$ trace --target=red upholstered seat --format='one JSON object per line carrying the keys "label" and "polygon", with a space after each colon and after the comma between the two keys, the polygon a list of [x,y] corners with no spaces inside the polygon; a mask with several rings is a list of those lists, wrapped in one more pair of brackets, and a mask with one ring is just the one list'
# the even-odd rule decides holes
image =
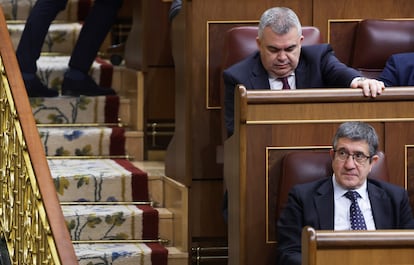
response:
{"label": "red upholstered seat", "polygon": [[360,22],[356,30],[355,41],[352,59],[351,66],[361,71],[366,77],[377,77],[381,72],[384,67],[387,60],[392,54],[406,52],[414,52],[414,20],[389,20],[367,19]]}

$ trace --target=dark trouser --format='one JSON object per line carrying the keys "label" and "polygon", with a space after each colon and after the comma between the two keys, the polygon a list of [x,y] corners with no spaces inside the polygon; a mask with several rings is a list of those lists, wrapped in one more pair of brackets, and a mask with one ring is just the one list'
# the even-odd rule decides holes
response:
{"label": "dark trouser", "polygon": [[[95,0],[94,4],[87,17],[84,23],[78,39],[70,59],[69,66],[87,74],[97,54],[101,45],[115,21],[117,13],[122,4],[122,0]],[[16,54],[22,73],[36,73],[37,69],[36,62],[40,55],[43,44],[50,25],[60,11],[64,10],[68,0],[38,0],[34,6],[26,22],[25,28],[18,46]]]}

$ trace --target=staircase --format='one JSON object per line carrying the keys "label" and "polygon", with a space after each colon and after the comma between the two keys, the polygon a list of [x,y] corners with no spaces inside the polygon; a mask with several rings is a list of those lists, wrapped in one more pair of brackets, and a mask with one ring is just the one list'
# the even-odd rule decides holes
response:
{"label": "staircase", "polygon": [[[188,264],[186,224],[187,189],[183,186],[164,176],[163,163],[158,161],[143,161],[143,132],[136,128],[128,127],[137,120],[135,112],[143,112],[143,104],[135,104],[136,100],[125,96],[132,90],[138,97],[143,95],[137,92],[142,74],[120,66],[113,66],[106,60],[97,58],[91,70],[91,74],[96,81],[102,85],[111,86],[117,91],[118,96],[35,98],[30,99],[33,111],[63,212],[79,263],[87,265],[100,264],[151,264],[156,265],[173,264]],[[48,36],[45,41],[44,52],[38,62],[39,75],[45,84],[59,91],[72,47],[81,28],[78,17],[79,9],[84,7],[84,0],[69,1],[66,10],[60,14],[57,22],[50,27]],[[16,48],[24,27],[24,22],[34,1],[21,1],[0,0],[8,25],[12,42]],[[111,43],[108,37],[107,46]]]}

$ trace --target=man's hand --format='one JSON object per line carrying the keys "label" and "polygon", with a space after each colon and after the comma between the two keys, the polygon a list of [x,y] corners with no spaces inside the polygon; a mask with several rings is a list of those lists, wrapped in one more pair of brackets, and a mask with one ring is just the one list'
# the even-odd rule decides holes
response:
{"label": "man's hand", "polygon": [[375,98],[378,95],[382,94],[382,92],[385,88],[385,86],[383,82],[375,79],[371,79],[362,77],[357,77],[356,79],[355,77],[351,83],[351,88],[361,88],[363,92],[364,96],[370,96]]}

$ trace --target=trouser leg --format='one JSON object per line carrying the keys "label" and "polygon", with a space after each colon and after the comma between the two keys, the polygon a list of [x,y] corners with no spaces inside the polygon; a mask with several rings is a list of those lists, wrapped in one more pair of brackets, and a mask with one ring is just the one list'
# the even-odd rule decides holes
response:
{"label": "trouser leg", "polygon": [[122,0],[96,0],[82,27],[78,40],[72,53],[69,65],[70,67],[87,74],[105,38],[109,32],[116,19],[117,13],[122,4]]}
{"label": "trouser leg", "polygon": [[21,71],[24,73],[28,73],[33,74],[37,72],[36,62],[40,55],[43,44],[50,25],[60,11],[65,9],[67,0],[38,0],[35,4],[26,22],[25,27],[18,45],[16,52],[16,56],[20,66]]}

